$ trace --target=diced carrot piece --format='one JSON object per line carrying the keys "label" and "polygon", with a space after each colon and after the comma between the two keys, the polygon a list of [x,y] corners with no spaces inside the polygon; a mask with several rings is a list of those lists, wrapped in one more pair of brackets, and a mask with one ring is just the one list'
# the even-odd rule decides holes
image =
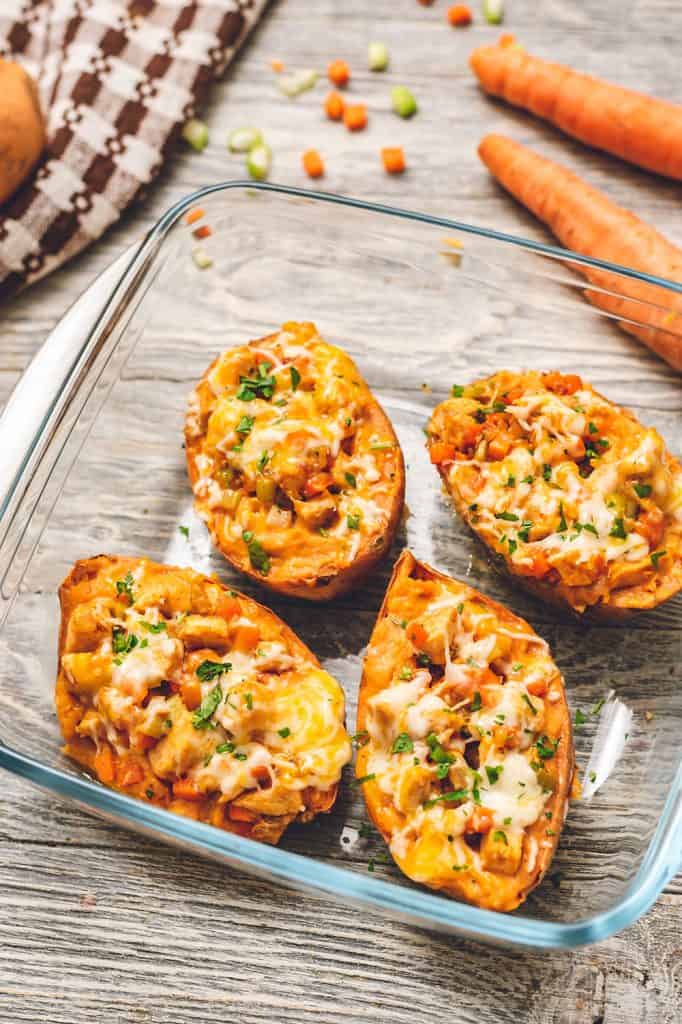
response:
{"label": "diced carrot piece", "polygon": [[381,157],[384,168],[389,174],[399,174],[404,172],[406,165],[403,148],[399,147],[383,148],[381,151]]}
{"label": "diced carrot piece", "polygon": [[145,752],[155,746],[158,741],[156,737],[140,734],[137,736],[137,748],[142,751]]}
{"label": "diced carrot piece", "polygon": [[654,506],[640,514],[635,525],[635,530],[647,539],[651,549],[654,550],[659,547],[665,534],[665,515],[658,506]]}
{"label": "diced carrot piece", "polygon": [[222,593],[216,605],[215,611],[217,615],[227,620],[240,615],[241,609],[238,599],[226,593]]}
{"label": "diced carrot piece", "polygon": [[359,104],[357,105],[347,106],[344,111],[344,123],[349,131],[354,131],[363,130],[367,124],[367,113],[365,105]]}
{"label": "diced carrot piece", "polygon": [[333,482],[333,478],[329,472],[321,472],[313,475],[307,480],[303,488],[304,494],[307,498],[311,498],[322,493]]}
{"label": "diced carrot piece", "polygon": [[412,623],[407,628],[407,637],[408,639],[416,649],[421,649],[426,643],[428,638],[425,628],[419,623]]}
{"label": "diced carrot piece", "polygon": [[198,679],[191,679],[184,682],[180,688],[180,695],[184,703],[188,710],[194,710],[200,706],[202,699],[202,692],[200,683]]}
{"label": "diced carrot piece", "polygon": [[342,96],[337,92],[333,91],[328,94],[324,104],[324,107],[327,117],[332,120],[340,120],[343,118],[345,105]]}
{"label": "diced carrot piece", "polygon": [[190,225],[201,219],[205,214],[204,208],[197,207],[189,211],[186,215],[185,220],[188,225]]}
{"label": "diced carrot piece", "polygon": [[489,440],[487,448],[487,454],[490,459],[500,461],[508,455],[513,445],[513,439],[507,434],[502,432],[497,434]]}
{"label": "diced carrot piece", "polygon": [[258,820],[258,815],[246,808],[236,805],[233,803],[228,806],[227,813],[230,820],[238,822],[244,822],[251,823]]}
{"label": "diced carrot piece", "polygon": [[250,623],[244,623],[237,628],[233,643],[235,649],[242,652],[247,652],[253,649],[258,643],[260,639],[260,630],[257,625]]}
{"label": "diced carrot piece", "polygon": [[473,812],[465,828],[465,832],[469,834],[485,833],[489,832],[493,824],[493,811],[485,807],[476,807]]}
{"label": "diced carrot piece", "polygon": [[530,565],[526,565],[522,562],[518,563],[516,567],[519,574],[530,576],[534,578],[542,578],[552,569],[547,556],[543,551],[536,551],[532,556],[532,561]]}
{"label": "diced carrot piece", "polygon": [[516,41],[516,37],[510,33],[503,33],[500,37],[498,44],[501,48],[506,48],[514,45]]}
{"label": "diced carrot piece", "polygon": [[447,17],[450,24],[455,27],[461,27],[468,26],[472,21],[472,15],[468,6],[461,4],[457,4],[450,7],[447,12]]}
{"label": "diced carrot piece", "polygon": [[546,695],[548,688],[548,680],[542,677],[534,680],[525,685],[529,694],[534,696],[541,697]]}
{"label": "diced carrot piece", "polygon": [[192,802],[196,802],[200,801],[204,798],[204,794],[199,790],[194,780],[187,778],[183,778],[176,780],[173,784],[173,793],[174,797]]}
{"label": "diced carrot piece", "polygon": [[314,150],[309,150],[303,153],[302,160],[303,168],[308,176],[312,178],[318,178],[324,175],[324,165],[322,160],[318,151]]}
{"label": "diced carrot piece", "polygon": [[94,758],[94,769],[100,781],[105,784],[111,784],[115,776],[115,761],[113,752],[111,747],[107,744],[100,748]]}
{"label": "diced carrot piece", "polygon": [[440,442],[436,441],[431,444],[429,450],[430,459],[432,464],[439,465],[446,462],[453,461],[456,451],[455,445],[445,442]]}
{"label": "diced carrot piece", "polygon": [[545,387],[557,394],[564,395],[571,395],[582,388],[583,383],[579,375],[573,374],[562,374],[557,372],[544,373],[542,379]]}
{"label": "diced carrot piece", "polygon": [[144,768],[140,762],[134,759],[126,758],[120,762],[116,770],[116,780],[119,786],[125,787],[133,785],[143,780],[145,776]]}
{"label": "diced carrot piece", "polygon": [[278,59],[273,59],[270,63],[271,69],[276,73],[282,73],[285,69],[285,63]]}
{"label": "diced carrot piece", "polygon": [[330,81],[335,85],[341,87],[346,85],[350,79],[350,70],[348,64],[342,60],[333,60],[328,66],[327,74]]}
{"label": "diced carrot piece", "polygon": [[192,233],[195,238],[199,240],[212,236],[212,229],[207,225],[203,225],[195,229]]}

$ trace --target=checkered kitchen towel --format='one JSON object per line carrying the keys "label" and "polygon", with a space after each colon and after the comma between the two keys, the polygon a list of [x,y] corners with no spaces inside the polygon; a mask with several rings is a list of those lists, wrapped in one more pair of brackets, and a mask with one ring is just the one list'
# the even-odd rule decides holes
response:
{"label": "checkered kitchen towel", "polygon": [[20,61],[37,82],[48,131],[48,148],[36,171],[2,209],[0,216],[0,299],[50,272],[100,236],[156,175],[175,142],[182,123],[200,107],[214,78],[224,70],[268,0],[0,0],[0,55]]}

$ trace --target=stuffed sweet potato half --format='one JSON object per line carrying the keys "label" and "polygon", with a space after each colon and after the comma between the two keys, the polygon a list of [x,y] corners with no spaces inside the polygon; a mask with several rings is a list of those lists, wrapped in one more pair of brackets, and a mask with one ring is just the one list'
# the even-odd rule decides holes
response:
{"label": "stuffed sweet potato half", "polygon": [[436,408],[428,426],[428,449],[458,512],[511,573],[546,600],[605,619],[620,619],[633,610],[653,608],[682,588],[682,467],[671,455],[656,430],[642,426],[632,414],[608,401],[578,376],[536,372],[518,373],[503,371],[467,386],[455,386],[452,397]]}
{"label": "stuffed sweet potato half", "polygon": [[410,879],[482,907],[504,911],[514,910],[540,881],[551,861],[565,816],[574,773],[572,730],[561,676],[544,641],[521,619],[468,586],[419,563],[407,550],[398,560],[367,650],[358,703],[359,749],[356,768],[370,816],[383,835],[398,866]]}
{"label": "stuffed sweet potato half", "polygon": [[404,467],[402,454],[391,424],[350,358],[338,348],[322,341],[312,323],[286,323],[278,333],[225,352],[214,361],[191,396],[185,429],[187,462],[197,510],[208,526],[217,546],[233,566],[276,591],[313,600],[327,600],[349,589],[366,576],[390,544],[400,519],[404,497]]}
{"label": "stuffed sweet potato half", "polygon": [[138,559],[101,556],[78,562],[60,589],[61,617],[56,707],[67,754],[113,788],[176,812],[265,842],[276,843],[291,821],[307,821],[334,805],[342,768],[350,760],[350,742],[344,727],[344,695],[338,683],[321,668],[313,654],[277,616],[252,600],[192,570],[169,567]]}

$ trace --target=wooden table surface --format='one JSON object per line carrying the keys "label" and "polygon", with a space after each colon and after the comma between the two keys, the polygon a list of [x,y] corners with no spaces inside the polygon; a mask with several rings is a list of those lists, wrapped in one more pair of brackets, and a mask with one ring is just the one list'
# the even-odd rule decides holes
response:
{"label": "wooden table surface", "polygon": [[[514,1020],[550,1024],[672,1024],[682,1019],[682,877],[673,882],[642,921],[605,942],[570,954],[504,951],[442,937],[356,912],[346,906],[244,877],[100,822],[6,774],[0,792],[0,1016],[2,1022],[169,1024],[212,1021],[336,1024],[341,1021],[429,1024],[436,1020],[493,1024]],[[200,185],[243,175],[240,158],[228,154],[224,143],[230,129],[249,122],[262,128],[275,153],[272,181],[305,186],[299,154],[310,145],[320,148],[328,166],[324,189],[391,202],[546,240],[545,231],[492,184],[474,152],[485,130],[506,131],[567,163],[660,227],[681,245],[680,188],[561,138],[550,128],[482,97],[467,68],[467,55],[473,45],[497,35],[480,17],[473,28],[454,32],[445,22],[445,0],[425,8],[413,0],[280,0],[268,14],[214,96],[207,115],[212,143],[201,156],[180,149],[146,199],[93,249],[1,310],[0,399],[6,398],[22,370],[69,305],[123,248],[142,234],[171,203]],[[536,52],[682,102],[679,51],[682,10],[676,0],[581,0],[508,1],[506,27]],[[292,104],[279,96],[268,61],[277,56],[290,66],[319,68],[338,55],[354,67],[353,93],[369,102],[370,129],[356,136],[320,117],[324,82]],[[408,84],[419,98],[420,114],[408,123],[387,113],[388,86]],[[381,171],[378,149],[389,144],[404,144],[410,171],[397,179]],[[387,42],[392,68],[382,77],[366,71],[366,46],[374,38]]]}

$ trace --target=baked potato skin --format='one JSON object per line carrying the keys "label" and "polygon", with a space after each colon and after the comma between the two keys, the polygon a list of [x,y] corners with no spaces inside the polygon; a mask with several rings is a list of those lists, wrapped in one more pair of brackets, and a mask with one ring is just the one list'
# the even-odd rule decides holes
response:
{"label": "baked potato skin", "polygon": [[[195,495],[195,508],[207,525],[217,548],[236,569],[275,592],[316,602],[329,601],[362,583],[390,547],[400,522],[405,496],[404,458],[391,423],[348,355],[321,340],[313,324],[289,322],[278,332],[222,354],[212,362],[191,396],[185,426],[185,445],[189,478]],[[248,468],[238,472],[242,487],[223,491],[223,499],[202,491],[209,476],[212,488],[221,474],[216,464],[223,458],[230,467],[231,451],[216,448],[210,435],[214,424],[233,407],[233,417],[253,415],[256,424],[240,439],[255,437],[261,419],[270,426],[273,402],[286,400],[293,405],[304,395],[323,393],[309,422],[342,414],[344,401],[326,396],[333,378],[345,378],[339,386],[353,389],[344,423],[348,425],[339,452],[316,466],[306,464],[307,455],[299,457],[297,466],[282,467],[285,452],[302,431],[289,431],[275,453],[280,465],[272,459],[253,476]],[[271,359],[277,387],[269,400],[238,401],[241,379],[258,366],[257,360]],[[372,501],[380,514],[371,529],[361,515],[356,532],[360,541],[350,558],[345,550],[347,508],[353,509],[355,496]],[[244,529],[255,536],[264,549],[269,563],[267,573],[255,566],[243,538]],[[309,526],[303,520],[316,505],[323,505],[321,515],[331,517]],[[305,493],[313,482],[327,479],[329,485],[318,493]],[[234,511],[221,506],[221,500],[229,504],[240,489],[243,497]],[[291,364],[301,376],[295,390],[289,378]],[[265,501],[258,497],[259,484],[273,489]],[[277,516],[291,516],[289,525],[279,526]],[[289,348],[300,354],[291,361],[285,356]],[[369,460],[368,473],[356,466]],[[235,522],[240,524],[237,534],[229,532]],[[202,460],[213,463],[208,475]],[[343,449],[350,443],[352,456]],[[370,447],[373,438],[379,445]]]}
{"label": "baked potato skin", "polygon": [[[571,720],[561,675],[554,665],[555,671],[549,682],[549,691],[554,690],[559,697],[553,702],[544,700],[542,732],[555,743],[555,752],[550,763],[555,786],[536,821],[523,831],[521,863],[513,874],[477,869],[457,871],[440,866],[421,863],[419,875],[410,870],[410,865],[391,848],[397,832],[405,829],[408,819],[395,805],[392,795],[383,791],[376,777],[362,783],[368,814],[382,835],[399,867],[411,878],[447,895],[487,909],[510,911],[516,908],[541,881],[552,861],[568,808],[569,796],[578,794]],[[372,741],[369,732],[372,699],[396,683],[398,667],[415,654],[409,639],[410,623],[404,628],[399,619],[406,605],[395,599],[406,593],[414,580],[441,583],[446,590],[453,588],[464,600],[471,599],[495,616],[499,625],[537,639],[530,627],[502,605],[420,562],[406,549],[397,561],[368,646],[359,692],[357,722],[358,735],[370,737],[358,750],[355,776],[360,780],[372,774]]]}
{"label": "baked potato skin", "polygon": [[[616,406],[575,375],[499,372],[491,377],[454,390],[454,395],[436,408],[429,423],[427,445],[456,511],[493,555],[493,563],[540,600],[590,620],[611,623],[623,623],[635,612],[653,609],[682,589],[682,468],[655,430],[644,428],[632,413]],[[578,447],[543,465],[544,483],[536,466],[528,502],[554,485],[553,472],[564,472],[572,459],[575,478],[583,478],[582,504],[576,510],[585,509],[603,485],[589,482],[612,472],[615,463],[633,462],[605,497],[606,504],[615,510],[605,528],[599,525],[604,565],[583,581],[562,570],[562,552],[553,552],[540,573],[520,567],[517,559],[532,547],[522,548],[516,526],[503,523],[494,531],[473,499],[471,485],[486,487],[489,477],[475,481],[476,470],[466,468],[467,459],[479,458],[488,474],[513,466],[515,451],[534,448],[505,410],[526,403],[543,392],[564,402],[566,412],[577,419],[565,442]],[[607,553],[607,546],[620,544],[619,523],[623,541],[641,536],[643,551],[630,562],[616,552]],[[565,519],[569,544],[576,540],[572,533],[576,518],[581,531],[595,531],[593,520],[583,524],[567,510]],[[496,507],[507,508],[503,489],[498,486]],[[536,515],[530,541],[542,539]],[[558,488],[554,492],[571,509],[571,500]],[[501,435],[504,448],[489,454]],[[514,538],[515,552],[508,551],[509,537]],[[641,449],[645,454],[638,464],[636,452]]]}
{"label": "baked potato skin", "polygon": [[[350,758],[350,742],[343,726],[343,694],[337,683],[323,671],[314,655],[289,627],[269,610],[250,599],[199,573],[138,559],[101,555],[77,562],[60,587],[59,669],[55,689],[55,707],[65,741],[64,752],[110,788],[172,811],[260,841],[276,844],[291,821],[309,821],[334,807],[342,767]],[[320,701],[324,701],[333,720],[330,735],[325,736],[332,779],[324,789],[278,784],[278,770],[273,768],[270,786],[262,789],[260,780],[226,798],[220,790],[191,781],[191,772],[173,773],[172,761],[194,746],[211,759],[217,746],[231,738],[215,721],[195,728],[191,713],[201,707],[202,695],[197,689],[198,662],[246,657],[256,643],[280,656],[285,671],[291,667],[296,680],[321,679]],[[78,672],[79,658],[104,650],[100,671],[109,679],[116,663],[107,637],[113,636],[111,621],[123,622],[130,606],[125,591],[119,593],[116,583],[134,578],[142,593],[141,614],[164,624],[154,631],[175,646],[164,678],[146,694],[166,694],[169,708],[161,737],[113,728],[96,736],[84,725],[103,704],[102,691],[92,673]],[[284,809],[282,813],[267,813],[259,808],[259,797],[270,792]],[[260,721],[269,721],[268,690],[259,691],[265,698]],[[287,754],[288,729],[277,735],[286,737],[272,756]],[[272,701],[284,699],[276,688],[279,677],[274,677]],[[137,634],[151,641],[138,619]],[[257,674],[247,688],[257,692]],[[114,735],[127,749],[117,750]],[[251,711],[258,696],[248,697]],[[262,728],[253,734],[262,740]]]}

